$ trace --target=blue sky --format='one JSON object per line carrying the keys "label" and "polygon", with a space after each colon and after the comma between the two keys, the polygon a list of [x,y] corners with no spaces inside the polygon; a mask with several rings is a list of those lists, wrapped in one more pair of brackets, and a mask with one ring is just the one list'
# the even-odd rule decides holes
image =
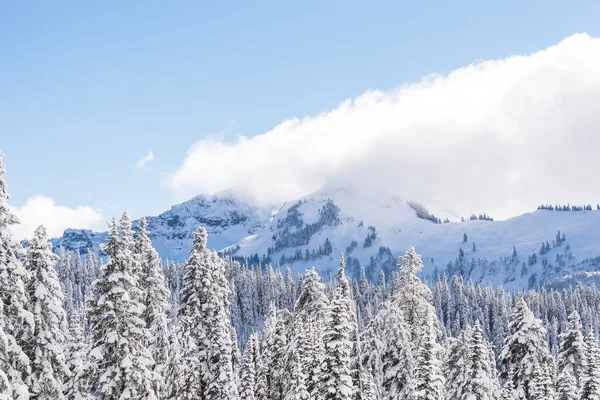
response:
{"label": "blue sky", "polygon": [[[7,178],[13,206],[20,206],[36,194],[52,197],[57,204],[72,208],[81,205],[100,209],[104,218],[128,210],[134,217],[161,212],[180,199],[164,182],[181,165],[193,143],[209,136],[230,144],[240,134],[250,137],[267,132],[288,118],[311,116],[336,108],[339,103],[373,89],[390,90],[432,73],[444,74],[482,59],[501,59],[517,54],[526,54],[549,47],[576,32],[586,32],[593,37],[599,34],[600,3],[552,1],[502,2],[458,1],[454,2],[343,1],[311,2],[234,2],[164,1],[42,2],[25,1],[0,3],[0,146],[6,154]],[[146,154],[151,148],[155,158],[143,168],[133,168],[139,158]]]}

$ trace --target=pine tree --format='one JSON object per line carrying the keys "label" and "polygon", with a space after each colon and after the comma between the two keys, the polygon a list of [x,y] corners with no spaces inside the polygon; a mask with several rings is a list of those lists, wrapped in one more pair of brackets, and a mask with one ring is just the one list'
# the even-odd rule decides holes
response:
{"label": "pine tree", "polygon": [[268,313],[265,317],[264,324],[264,328],[261,336],[262,344],[262,349],[257,367],[257,376],[256,381],[255,396],[257,400],[266,400],[270,399],[270,395],[272,383],[272,373],[271,369],[273,344],[273,337],[275,333],[277,321],[277,311],[275,305],[272,303]]}
{"label": "pine tree", "polygon": [[328,312],[329,302],[325,294],[325,286],[314,269],[305,271],[301,285],[301,292],[294,306],[293,320],[294,334],[291,341],[297,345],[298,356],[305,368],[306,382],[307,389],[312,397],[316,397],[321,383],[320,376],[324,358],[324,347],[323,338],[324,332],[323,325]]}
{"label": "pine tree", "polygon": [[379,396],[374,378],[370,372],[363,369],[361,370],[360,383],[360,390],[357,397],[360,400],[378,400]]}
{"label": "pine tree", "polygon": [[7,324],[2,300],[0,302],[0,399],[5,400],[25,400],[29,399],[29,391],[23,380],[24,371],[27,375],[29,371],[29,360],[12,335],[6,331]]}
{"label": "pine tree", "polygon": [[157,391],[161,398],[165,388],[165,384],[162,378],[164,366],[169,358],[169,334],[167,318],[167,314],[169,307],[169,293],[162,270],[161,261],[148,236],[146,218],[141,218],[138,223],[137,235],[134,247],[134,255],[140,267],[139,285],[141,292],[141,300],[145,308],[141,316],[148,330],[148,341],[146,345],[155,363],[154,370],[158,386]]}
{"label": "pine tree", "polygon": [[257,369],[260,356],[259,351],[259,339],[257,334],[252,334],[249,339],[243,355],[240,378],[240,398],[247,400],[254,400],[256,391],[257,379]]}
{"label": "pine tree", "polygon": [[291,369],[289,378],[290,382],[289,388],[286,395],[285,394],[284,400],[309,400],[310,396],[307,390],[305,382],[306,382],[306,377],[303,371],[301,361],[297,354],[294,351],[292,355]]}
{"label": "pine tree", "polygon": [[[415,362],[414,381],[412,384],[412,398],[416,400],[443,400],[445,395],[445,380],[442,373],[440,356],[442,352],[441,346],[437,343],[436,338],[437,332],[435,326],[436,321],[428,321],[424,334],[425,335],[420,342]],[[434,315],[429,318],[433,319]]]}
{"label": "pine tree", "polygon": [[236,330],[231,324],[229,327],[230,334],[231,348],[232,352],[231,353],[231,360],[234,379],[235,384],[239,392],[239,385],[240,371],[242,360],[242,355],[240,350],[238,346],[238,339]]}
{"label": "pine tree", "polygon": [[300,318],[305,322],[318,321],[322,321],[326,318],[329,302],[325,294],[325,287],[314,268],[306,271],[302,281],[302,291],[294,306],[294,315],[296,318]]}
{"label": "pine tree", "polygon": [[598,346],[598,342],[595,336],[593,329],[589,329],[585,342],[586,346],[586,356],[587,362],[583,385],[580,400],[600,400],[600,351]]}
{"label": "pine tree", "polygon": [[396,292],[394,296],[394,301],[400,309],[410,332],[410,342],[414,352],[418,348],[420,339],[425,337],[425,331],[429,329],[428,324],[431,323],[436,335],[439,334],[439,323],[436,318],[430,318],[436,314],[432,304],[432,294],[429,288],[421,282],[417,275],[423,267],[421,256],[417,254],[414,248],[410,246],[405,255],[401,257],[400,262],[397,266],[400,270],[400,275],[396,283]]}
{"label": "pine tree", "polygon": [[218,256],[216,252],[211,252],[209,263],[212,267],[210,276],[212,281],[210,286],[211,292],[209,296],[211,303],[207,304],[208,318],[208,338],[210,342],[209,373],[207,377],[208,384],[206,395],[207,400],[233,400],[238,398],[238,390],[236,385],[232,361],[233,347],[238,345],[231,341],[229,290],[225,274],[225,264]]}
{"label": "pine tree", "polygon": [[515,387],[515,400],[533,400],[534,393],[530,393],[533,383],[539,377],[534,374],[534,366],[538,366],[538,374],[542,371],[550,361],[550,357],[547,346],[546,337],[546,331],[543,327],[540,320],[535,318],[525,301],[521,297],[516,305],[512,320],[509,325],[514,334],[506,338],[501,352],[500,359],[505,368],[504,378],[511,381]]}
{"label": "pine tree", "polygon": [[503,387],[501,391],[500,398],[502,400],[514,400],[515,398],[515,392],[513,384],[511,380],[507,380],[504,387]]}
{"label": "pine tree", "polygon": [[66,314],[62,306],[64,300],[55,266],[55,257],[51,250],[51,245],[48,240],[45,228],[41,226],[35,230],[33,238],[28,241],[25,265],[29,273],[30,278],[27,284],[27,289],[30,301],[28,307],[34,318],[34,333],[27,346],[27,352],[32,363],[32,372],[28,380],[28,385],[33,398],[42,400],[53,399],[63,399],[63,382],[70,374],[63,349],[66,344]]}
{"label": "pine tree", "polygon": [[238,397],[233,371],[231,355],[232,349],[229,320],[229,289],[226,281],[224,263],[214,252],[210,252],[206,247],[208,235],[205,228],[201,227],[195,234],[190,255],[186,263],[182,296],[182,304],[179,315],[180,320],[179,341],[181,345],[183,366],[178,389],[177,399],[195,399],[218,400],[234,399]]}
{"label": "pine tree", "polygon": [[466,392],[462,395],[466,398],[474,400],[494,400],[498,398],[498,384],[494,373],[495,369],[495,365],[490,365],[489,349],[488,344],[484,341],[482,328],[477,320],[475,324],[470,332],[468,370],[467,374],[468,378],[466,382]]}
{"label": "pine tree", "polygon": [[351,370],[351,354],[353,345],[351,338],[355,330],[353,311],[354,306],[350,297],[348,281],[344,274],[345,264],[342,256],[338,273],[338,282],[336,287],[334,299],[332,300],[327,327],[324,337],[325,355],[321,380],[322,384],[320,391],[319,399],[328,400],[351,400],[354,391]]}
{"label": "pine tree", "polygon": [[585,345],[582,334],[579,314],[574,310],[569,316],[568,330],[560,335],[560,347],[558,357],[558,400],[574,400],[579,398],[579,393],[582,386],[582,376],[585,370],[586,361],[585,352]]}
{"label": "pine tree", "polygon": [[83,318],[84,314],[82,309],[75,309],[72,316],[69,331],[68,343],[66,347],[66,353],[67,357],[66,362],[70,372],[69,379],[65,382],[64,389],[65,398],[68,400],[82,400],[86,398],[89,393],[90,385],[86,375],[85,362],[84,324]]}
{"label": "pine tree", "polygon": [[180,349],[177,332],[171,329],[169,336],[169,357],[164,368],[164,373],[166,385],[165,387],[164,398],[170,400],[178,400],[182,398],[179,394],[181,390],[179,386],[184,372],[184,366],[185,366],[180,353]]}
{"label": "pine tree", "polygon": [[5,169],[2,152],[0,150],[0,370],[3,371],[3,394],[16,400],[27,400],[29,396],[29,391],[25,383],[30,373],[30,361],[24,352],[22,346],[31,340],[34,328],[33,315],[28,311],[26,306],[28,301],[25,283],[28,279],[28,274],[17,255],[22,252],[22,247],[13,238],[9,227],[20,222],[11,212],[8,205],[9,196],[4,178]]}
{"label": "pine tree", "polygon": [[381,325],[383,325],[383,338],[384,348],[380,350],[376,346],[371,346],[372,351],[380,351],[381,353],[381,370],[383,391],[387,399],[392,400],[401,400],[406,398],[410,395],[414,366],[414,359],[410,344],[410,335],[408,327],[405,321],[400,308],[395,299],[393,299],[389,307],[380,311]]}
{"label": "pine tree", "polygon": [[102,249],[108,256],[107,262],[101,267],[100,276],[95,282],[93,287],[98,299],[92,302],[90,309],[92,339],[90,357],[95,364],[93,380],[94,384],[93,392],[98,399],[157,398],[154,391],[156,378],[152,372],[153,362],[151,355],[145,347],[148,340],[145,324],[141,317],[145,307],[137,300],[140,296],[136,278],[137,266],[131,251],[133,243],[130,232],[131,222],[125,214],[118,229],[114,217],[109,225],[110,229],[108,239]]}
{"label": "pine tree", "polygon": [[445,365],[445,374],[447,378],[446,384],[447,386],[447,399],[462,399],[468,391],[468,385],[470,377],[470,370],[469,366],[470,360],[470,349],[469,342],[471,338],[471,327],[466,327],[457,338],[449,338],[448,345],[447,357]]}

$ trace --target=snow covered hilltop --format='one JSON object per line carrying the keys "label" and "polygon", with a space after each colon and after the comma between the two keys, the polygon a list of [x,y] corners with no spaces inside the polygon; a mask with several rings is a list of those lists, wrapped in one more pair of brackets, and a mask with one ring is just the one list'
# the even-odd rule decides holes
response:
{"label": "snow covered hilltop", "polygon": [[[589,208],[573,211],[553,211],[547,207],[503,221],[492,221],[488,217],[460,222],[436,223],[435,218],[419,207],[396,198],[364,193],[358,190],[339,188],[334,190],[321,191],[275,208],[258,207],[231,194],[212,196],[198,196],[156,217],[147,217],[149,234],[161,258],[182,262],[186,259],[192,240],[192,235],[199,225],[205,226],[210,234],[208,246],[236,259],[245,259],[252,265],[272,263],[291,267],[294,274],[314,266],[323,277],[331,272],[337,256],[344,251],[350,276],[357,276],[360,265],[365,266],[368,278],[377,279],[380,268],[389,274],[404,250],[413,244],[424,257],[424,277],[431,279],[445,271],[448,275],[460,274],[477,282],[490,282],[495,286],[502,285],[509,288],[531,288],[550,283],[563,284],[571,279],[596,279],[585,272],[600,269],[600,245],[596,238],[600,237],[600,212]],[[81,230],[67,230],[62,237],[51,240],[55,249],[78,250],[82,255],[89,249],[97,251],[108,234]]]}

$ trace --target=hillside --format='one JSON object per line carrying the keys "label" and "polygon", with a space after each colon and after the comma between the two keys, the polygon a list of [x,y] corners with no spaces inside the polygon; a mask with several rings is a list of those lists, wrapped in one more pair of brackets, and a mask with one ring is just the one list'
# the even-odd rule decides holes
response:
{"label": "hillside", "polygon": [[[588,260],[600,255],[600,211],[560,211],[538,210],[503,221],[471,220],[439,224],[419,217],[413,208],[402,200],[380,194],[365,193],[349,187],[321,191],[281,206],[278,211],[253,206],[231,195],[215,196],[198,196],[156,217],[148,217],[150,235],[155,246],[163,258],[184,262],[191,243],[191,234],[200,225],[205,225],[209,232],[209,246],[237,258],[250,258],[250,262],[268,262],[291,267],[294,274],[313,266],[324,276],[335,268],[341,252],[346,254],[349,273],[357,274],[360,265],[365,266],[370,277],[375,281],[381,267],[388,273],[392,271],[398,257],[412,244],[423,257],[425,266],[424,277],[430,279],[446,270],[450,274],[461,273],[477,282],[488,281],[496,286],[501,284],[511,288],[535,287],[581,269],[594,270],[597,263]],[[52,240],[56,248],[61,245],[70,250],[96,250],[106,235],[80,230],[68,230],[63,237]],[[541,249],[547,241],[548,248]],[[561,232],[560,241],[555,237]]]}

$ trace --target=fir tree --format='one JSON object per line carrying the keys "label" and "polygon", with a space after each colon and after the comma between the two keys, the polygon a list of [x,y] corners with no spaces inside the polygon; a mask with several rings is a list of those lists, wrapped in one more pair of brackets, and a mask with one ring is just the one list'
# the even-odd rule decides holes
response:
{"label": "fir tree", "polygon": [[0,303],[0,399],[5,400],[25,400],[29,399],[29,391],[23,380],[24,373],[29,374],[29,360],[12,335],[6,331],[7,324],[2,300]]}
{"label": "fir tree", "polygon": [[589,329],[585,342],[586,346],[586,356],[587,362],[584,379],[584,382],[581,394],[580,400],[600,400],[600,351],[598,346],[598,342],[595,336],[593,329]]}
{"label": "fir tree", "polygon": [[247,344],[243,355],[240,378],[240,386],[239,390],[241,399],[250,400],[254,400],[255,398],[257,379],[257,369],[260,356],[259,352],[258,335],[256,334],[252,334]]}
{"label": "fir tree", "polygon": [[146,218],[141,218],[138,223],[137,235],[134,247],[134,255],[140,267],[139,285],[141,293],[141,300],[145,308],[141,316],[148,330],[148,338],[147,347],[155,363],[154,369],[158,384],[157,391],[160,396],[164,390],[163,369],[169,357],[169,333],[167,319],[167,314],[169,307],[169,293],[162,270],[161,261],[148,236]]}
{"label": "fir tree", "polygon": [[166,385],[165,387],[164,398],[170,400],[178,400],[184,398],[180,396],[180,385],[184,371],[184,364],[180,353],[180,349],[177,332],[172,330],[169,335],[169,357],[164,368],[164,372]]}
{"label": "fir tree", "polygon": [[182,304],[179,314],[180,324],[179,337],[182,353],[182,371],[176,395],[178,399],[195,399],[218,400],[234,399],[238,397],[233,371],[231,355],[232,349],[229,320],[229,289],[226,281],[224,263],[214,252],[210,252],[206,247],[208,235],[205,228],[201,227],[194,235],[194,239],[188,260],[185,266],[182,297]]}
{"label": "fir tree", "polygon": [[514,400],[515,398],[515,392],[514,388],[513,383],[510,379],[505,382],[505,386],[502,389],[500,395],[500,399],[503,400]]}
{"label": "fir tree", "polygon": [[325,294],[325,287],[319,276],[313,268],[305,272],[301,284],[302,290],[299,297],[294,306],[293,320],[294,328],[294,336],[291,341],[296,343],[300,357],[305,368],[306,384],[308,392],[314,397],[317,395],[318,389],[321,383],[320,377],[324,358],[324,351],[323,336],[324,334],[323,325],[328,312],[329,302]]}
{"label": "fir tree", "polygon": [[26,306],[28,301],[25,283],[28,279],[28,274],[17,255],[23,250],[20,244],[13,239],[9,226],[20,223],[18,218],[11,213],[8,204],[9,196],[4,178],[5,168],[2,160],[3,155],[0,151],[0,370],[4,372],[2,379],[4,388],[1,393],[16,400],[27,400],[29,396],[29,390],[25,384],[31,371],[29,366],[30,361],[24,352],[22,346],[30,341],[33,334],[34,326],[33,315],[28,311]]}
{"label": "fir tree", "polygon": [[[416,400],[443,400],[445,395],[445,381],[442,373],[440,356],[442,352],[441,346],[436,342],[436,334],[435,321],[429,321],[424,333],[425,335],[420,342],[415,362],[414,381],[412,384],[412,398]],[[429,318],[434,318],[434,315]]]}
{"label": "fir tree", "polygon": [[414,351],[418,348],[420,339],[425,337],[425,331],[429,329],[428,324],[431,323],[436,335],[439,333],[439,323],[436,319],[430,317],[435,316],[435,311],[432,304],[432,294],[429,288],[421,282],[417,275],[423,267],[421,256],[417,254],[414,248],[410,246],[405,255],[401,257],[400,262],[397,266],[400,270],[400,275],[396,283],[396,291],[394,301],[401,311],[410,333],[410,342]]}
{"label": "fir tree", "polygon": [[68,400],[83,400],[89,395],[90,385],[86,372],[85,352],[84,333],[84,314],[82,309],[75,309],[72,316],[69,331],[68,343],[66,349],[67,358],[66,363],[69,369],[70,373],[69,379],[65,382],[64,389],[65,398]]}
{"label": "fir tree", "polygon": [[509,325],[514,334],[506,338],[500,357],[501,362],[507,371],[504,375],[505,379],[510,380],[515,387],[515,400],[533,400],[535,394],[531,392],[532,385],[538,377],[534,372],[534,366],[538,366],[537,370],[538,376],[550,361],[550,357],[547,346],[546,337],[546,331],[543,327],[540,320],[535,318],[525,301],[521,298],[517,303],[512,320]]}
{"label": "fir tree", "polygon": [[285,394],[284,400],[309,400],[310,396],[305,385],[306,379],[302,368],[302,364],[300,359],[294,351],[292,357],[291,369],[289,378],[290,382],[289,388],[286,395]]}
{"label": "fir tree", "polygon": [[132,224],[125,214],[118,229],[114,217],[109,225],[110,229],[108,239],[102,249],[108,256],[107,262],[101,267],[100,276],[93,286],[98,299],[92,302],[90,309],[92,339],[90,357],[94,363],[93,392],[98,399],[154,398],[155,377],[151,370],[154,362],[145,346],[148,341],[146,326],[141,317],[145,307],[136,300],[140,298],[136,276],[136,264],[131,251],[132,243],[129,231]]}
{"label": "fir tree", "polygon": [[463,396],[468,399],[477,400],[494,400],[498,398],[498,383],[494,374],[495,366],[490,364],[489,348],[483,337],[483,332],[478,320],[470,332],[468,370],[468,378],[466,382],[466,390]]}
{"label": "fir tree", "polygon": [[[383,309],[378,317],[371,324],[372,328],[377,327],[379,320],[381,322],[383,333],[382,337],[383,349],[373,346],[365,346],[373,352],[377,352],[381,355],[371,354],[371,365],[377,369],[377,364],[376,356],[381,358],[382,391],[385,393],[386,398],[390,400],[399,400],[407,398],[411,392],[411,380],[413,375],[414,365],[413,354],[409,342],[410,334],[402,314],[402,311],[394,298],[387,308]],[[376,341],[379,335],[373,335]]]}
{"label": "fir tree", "polygon": [[457,338],[449,338],[448,345],[447,357],[445,365],[445,374],[447,378],[446,384],[447,386],[447,399],[462,399],[468,391],[468,385],[470,377],[470,370],[469,366],[470,360],[470,351],[469,342],[471,338],[471,327],[466,327]]}
{"label": "fir tree", "polygon": [[66,343],[66,314],[62,306],[64,300],[55,266],[55,257],[51,250],[51,245],[48,240],[45,228],[41,226],[35,230],[33,238],[28,243],[25,264],[30,276],[27,286],[28,296],[30,300],[28,307],[34,318],[34,332],[27,346],[26,350],[32,363],[32,372],[28,380],[28,385],[33,399],[48,400],[63,399],[63,382],[70,374],[66,361],[64,350]]}
{"label": "fir tree", "polygon": [[338,280],[334,298],[331,303],[330,313],[324,338],[325,354],[325,360],[323,364],[322,381],[319,398],[325,400],[350,400],[354,390],[350,367],[351,363],[352,342],[351,337],[355,329],[352,301],[350,297],[348,281],[344,274],[345,264],[342,256],[338,273]]}
{"label": "fir tree", "polygon": [[569,316],[568,330],[560,335],[560,346],[558,356],[558,400],[574,400],[579,398],[579,393],[583,383],[582,376],[585,370],[586,361],[585,352],[585,345],[582,334],[579,314],[574,310]]}

